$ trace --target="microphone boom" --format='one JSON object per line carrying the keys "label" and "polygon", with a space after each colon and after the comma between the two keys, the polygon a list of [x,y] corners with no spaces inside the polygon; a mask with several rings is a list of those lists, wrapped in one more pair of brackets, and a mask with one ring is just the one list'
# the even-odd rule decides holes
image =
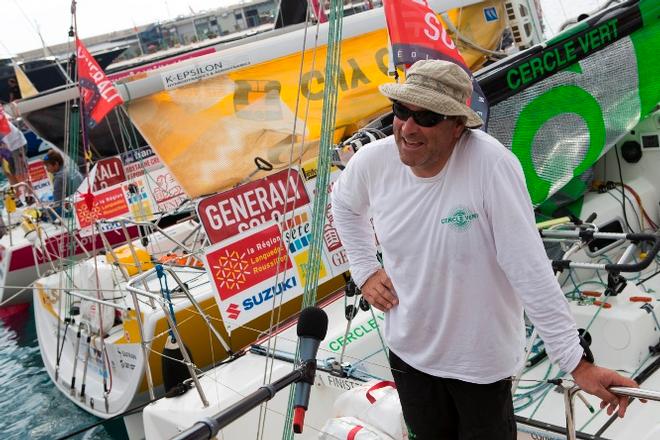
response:
{"label": "microphone boom", "polygon": [[302,433],[304,423],[305,413],[308,407],[311,388],[314,383],[314,379],[316,370],[316,357],[320,343],[325,337],[327,333],[328,321],[327,315],[321,308],[315,307],[309,307],[303,310],[298,321],[297,332],[299,339],[299,344],[298,349],[300,356],[303,372],[303,377],[300,381],[296,383],[294,397],[294,405],[293,428],[294,432],[298,434]]}

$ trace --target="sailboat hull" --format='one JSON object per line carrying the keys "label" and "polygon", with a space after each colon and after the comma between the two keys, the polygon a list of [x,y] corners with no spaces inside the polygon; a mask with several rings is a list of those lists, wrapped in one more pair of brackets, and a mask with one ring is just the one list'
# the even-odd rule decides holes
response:
{"label": "sailboat hull", "polygon": [[[137,295],[140,307],[142,326],[141,333],[136,313],[137,308],[123,281],[110,289],[102,287],[99,293],[85,289],[83,279],[97,267],[90,260],[79,264],[66,272],[59,272],[37,280],[33,293],[36,328],[43,364],[51,379],[58,389],[75,404],[97,417],[109,418],[135,407],[149,398],[145,356],[141,341],[147,341],[148,362],[155,394],[163,396],[162,354],[169,335],[168,307],[163,308],[163,286],[152,269],[145,283],[134,283],[134,287],[145,293]],[[276,322],[270,319],[282,319],[300,310],[302,298],[291,301],[252,321],[244,328],[227,333],[207,273],[199,267],[174,266],[177,275],[188,288],[197,305],[208,317],[211,324],[234,352],[253,342],[262,332]],[[168,275],[166,284],[171,291],[175,319],[181,340],[189,350],[197,368],[204,369],[227,358],[228,352],[207,325],[206,321],[187,297],[182,294],[176,281]],[[99,306],[104,321],[115,320],[111,325],[101,325],[95,315],[85,314],[84,296],[108,296],[116,308],[107,315],[102,310],[108,306]],[[154,259],[174,246],[170,238],[154,234],[149,237],[148,250]],[[168,235],[181,242],[193,233],[197,225],[193,222],[183,222],[166,229]],[[325,284],[318,292],[318,297],[323,298],[341,287],[344,278],[337,278]],[[108,267],[105,257],[99,257],[98,267]],[[112,269],[116,279],[122,279],[116,269]],[[98,328],[104,328],[104,337],[99,336]]]}
{"label": "sailboat hull", "polygon": [[[41,227],[44,240],[44,246],[36,246],[28,238],[20,226],[12,228],[0,241],[0,307],[24,303],[29,303],[32,299],[30,285],[42,274],[58,265],[61,258],[69,258],[77,260],[85,256],[85,252],[92,253],[103,250],[103,243],[99,235],[85,237],[76,232],[76,244],[72,257],[66,257],[69,252],[69,236],[61,227],[44,222]],[[111,246],[116,246],[126,241],[122,232],[109,232],[105,234]],[[136,238],[138,232],[137,227],[128,228],[129,237]],[[13,234],[11,240],[8,234]]]}

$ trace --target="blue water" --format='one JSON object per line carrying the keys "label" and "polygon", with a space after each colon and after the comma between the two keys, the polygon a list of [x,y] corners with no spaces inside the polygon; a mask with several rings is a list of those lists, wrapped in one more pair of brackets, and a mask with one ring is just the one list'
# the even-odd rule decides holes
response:
{"label": "blue water", "polygon": [[[39,350],[32,307],[4,321],[0,320],[0,436],[3,440],[16,439],[57,439],[102,421],[85,412],[62,395],[52,383],[42,363]],[[123,440],[127,438],[122,421],[112,421],[70,438],[91,440],[112,439]]]}

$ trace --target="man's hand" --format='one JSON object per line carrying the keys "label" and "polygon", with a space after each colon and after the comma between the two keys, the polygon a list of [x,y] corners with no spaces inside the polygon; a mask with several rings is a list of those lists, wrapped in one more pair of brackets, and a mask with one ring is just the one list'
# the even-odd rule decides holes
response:
{"label": "man's hand", "polygon": [[607,414],[611,416],[618,407],[618,413],[619,417],[624,417],[629,400],[628,396],[617,396],[606,389],[612,386],[638,387],[638,384],[633,380],[623,376],[611,370],[594,365],[582,359],[572,373],[575,382],[583,390],[602,399],[600,406],[602,408],[608,407]]}
{"label": "man's hand", "polygon": [[380,269],[371,275],[361,288],[362,295],[371,305],[379,310],[384,312],[390,309],[394,306],[398,304],[398,299],[389,276],[386,273],[384,269]]}

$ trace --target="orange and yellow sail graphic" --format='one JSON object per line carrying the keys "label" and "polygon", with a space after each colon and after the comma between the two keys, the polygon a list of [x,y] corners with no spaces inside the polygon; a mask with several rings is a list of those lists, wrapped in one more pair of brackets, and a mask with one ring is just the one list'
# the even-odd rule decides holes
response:
{"label": "orange and yellow sail graphic", "polygon": [[[213,193],[241,182],[247,177],[256,178],[263,176],[263,172],[255,173],[255,157],[266,159],[277,169],[287,167],[291,158],[305,160],[316,155],[322,115],[326,45],[256,62],[252,59],[265,57],[271,49],[276,52],[277,39],[273,39],[273,46],[262,45],[259,54],[250,54],[249,45],[242,51],[229,51],[216,67],[233,64],[241,67],[178,87],[165,90],[130,102],[128,106],[129,115],[136,126],[191,197]],[[388,39],[383,15],[381,26],[370,31],[344,32],[340,65],[341,72],[337,102],[336,140],[354,131],[367,121],[388,108],[390,102],[378,92],[378,85],[395,80],[388,73]],[[489,1],[457,11],[450,11],[450,16],[459,29],[474,42],[490,50],[498,43],[505,25],[503,16],[499,21],[485,21],[483,7],[497,7],[501,17],[503,10],[500,1]],[[463,54],[468,65],[474,70],[485,61],[484,54],[466,49]],[[173,79],[162,72],[164,82]]]}

